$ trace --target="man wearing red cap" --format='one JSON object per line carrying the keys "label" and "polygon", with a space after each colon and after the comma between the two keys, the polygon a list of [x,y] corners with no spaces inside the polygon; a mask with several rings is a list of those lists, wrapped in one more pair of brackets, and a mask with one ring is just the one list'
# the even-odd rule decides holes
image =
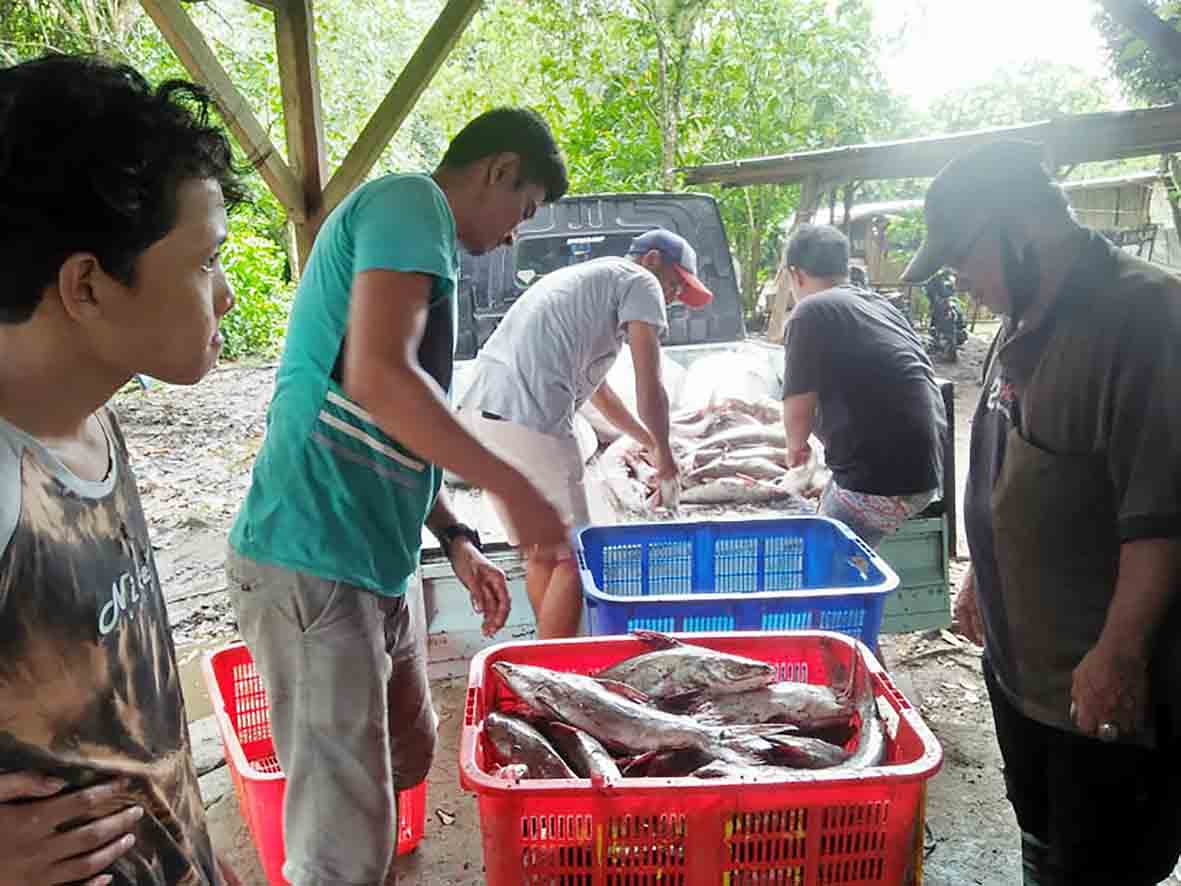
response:
{"label": "man wearing red cap", "polygon": [[[583,483],[583,461],[573,433],[574,414],[588,399],[621,430],[653,451],[661,487],[678,480],[678,469],[669,444],[669,403],[662,384],[660,337],[667,327],[666,306],[677,300],[695,309],[709,304],[713,295],[696,276],[697,255],[688,242],[673,232],[656,228],[633,239],[626,257],[607,256],[567,267],[546,275],[514,304],[479,353],[475,380],[461,403],[461,416],[476,436],[548,494],[569,525],[577,527],[590,523]],[[542,639],[572,636],[578,631],[581,607],[578,573],[569,548],[530,550],[527,559],[527,589]],[[604,380],[626,340],[635,366],[638,417],[633,414]],[[514,528],[494,496],[493,501],[514,544]]]}

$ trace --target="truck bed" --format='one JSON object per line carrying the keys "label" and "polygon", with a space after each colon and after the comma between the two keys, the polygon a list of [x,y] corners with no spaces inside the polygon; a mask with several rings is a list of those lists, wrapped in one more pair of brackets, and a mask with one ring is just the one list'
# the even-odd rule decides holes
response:
{"label": "truck bed", "polygon": [[[433,535],[424,530],[420,576],[428,628],[432,676],[463,675],[470,657],[491,643],[535,637],[535,623],[525,590],[523,563],[509,544],[502,524],[481,490],[447,484],[458,519],[478,529],[490,559],[507,573],[513,609],[505,629],[495,639],[484,638],[480,632],[481,618],[471,611],[467,594],[455,578]],[[947,577],[949,551],[955,551],[955,445],[950,441],[945,457],[945,498],[908,522],[896,536],[883,543],[880,552],[900,576],[900,588],[887,602],[881,631],[888,633],[943,627],[951,624]],[[797,498],[769,504],[683,507],[678,518],[688,520],[750,519],[814,513],[814,505]],[[701,356],[744,349],[766,360],[782,381],[782,348],[762,342],[749,341],[724,344],[665,347],[664,356],[686,367]],[[596,459],[587,466],[585,480],[591,521],[597,525],[660,518],[616,511]],[[457,363],[453,394],[458,403],[470,382],[474,361]],[[942,382],[949,426],[954,427],[954,390],[950,382]]]}

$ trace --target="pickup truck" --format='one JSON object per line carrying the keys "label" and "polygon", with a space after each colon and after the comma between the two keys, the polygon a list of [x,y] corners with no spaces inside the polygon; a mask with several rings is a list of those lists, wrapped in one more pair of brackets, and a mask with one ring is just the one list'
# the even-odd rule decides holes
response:
{"label": "pickup truck", "polygon": [[[706,194],[613,194],[570,197],[546,206],[519,228],[515,243],[479,257],[463,255],[460,274],[456,364],[452,395],[458,403],[470,383],[477,353],[511,305],[535,280],[560,267],[608,254],[623,255],[634,236],[657,225],[678,232],[698,250],[699,275],[716,296],[712,304],[697,312],[675,304],[669,309],[669,329],[663,344],[663,356],[687,368],[706,355],[739,351],[782,386],[784,359],[782,346],[746,336],[738,277],[716,200]],[[944,627],[950,622],[947,591],[948,544],[954,545],[954,501],[937,501],[882,547],[882,554],[901,576],[902,584],[886,606],[883,632]],[[433,674],[462,674],[465,660],[488,642],[479,634],[479,623],[432,536],[426,532],[420,571]],[[534,632],[532,612],[524,592],[523,566],[506,542],[503,527],[479,491],[448,484],[460,519],[480,530],[489,557],[508,573],[513,601],[512,615],[500,639],[528,639]],[[588,467],[586,485],[593,522],[608,523],[629,519],[615,512],[593,461]],[[947,490],[954,492],[954,447],[949,440],[945,462]],[[730,515],[746,518],[763,514],[783,514],[782,510],[745,506]],[[951,424],[954,402],[950,383],[942,384]]]}

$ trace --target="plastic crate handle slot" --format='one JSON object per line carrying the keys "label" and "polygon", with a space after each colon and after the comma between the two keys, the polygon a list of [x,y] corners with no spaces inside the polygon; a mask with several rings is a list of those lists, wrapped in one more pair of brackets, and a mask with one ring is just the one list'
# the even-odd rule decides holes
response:
{"label": "plastic crate handle slot", "polygon": [[588,571],[582,539],[582,528],[577,528],[572,531],[570,536],[571,546],[580,570],[584,572]]}
{"label": "plastic crate handle slot", "polygon": [[476,727],[476,712],[483,707],[480,700],[480,688],[472,686],[468,690],[465,703],[465,716],[464,727]]}

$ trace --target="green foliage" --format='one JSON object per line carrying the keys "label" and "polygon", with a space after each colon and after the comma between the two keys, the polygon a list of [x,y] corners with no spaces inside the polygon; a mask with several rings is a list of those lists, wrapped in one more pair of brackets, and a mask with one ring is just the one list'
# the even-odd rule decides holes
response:
{"label": "green foliage", "polygon": [[[497,105],[531,106],[549,120],[568,160],[573,193],[659,190],[680,187],[674,169],[703,163],[919,134],[931,128],[886,89],[869,0],[487,0],[386,150],[372,174],[433,169],[453,134],[473,116]],[[315,0],[327,171],[336,168],[436,16],[441,0],[407,0],[369,5],[345,0]],[[135,0],[0,0],[0,53],[10,62],[53,47],[69,51],[99,51],[129,61],[154,81],[186,73]],[[234,219],[224,262],[237,291],[238,305],[224,324],[228,357],[270,351],[281,336],[289,304],[286,221],[282,210],[255,177],[256,204]],[[286,153],[272,14],[241,0],[185,5],[277,147]],[[714,189],[742,275],[744,300],[751,306],[760,287],[776,270],[785,222],[799,201],[798,188],[767,186],[732,190]]]}
{"label": "green foliage", "polygon": [[956,132],[991,127],[1035,122],[1065,115],[1095,112],[1107,109],[1111,103],[1105,89],[1103,81],[1074,66],[1043,61],[1030,61],[1016,68],[999,70],[987,81],[978,85],[954,91],[932,102],[930,109],[931,124],[940,132]]}
{"label": "green foliage", "polygon": [[242,212],[231,217],[228,238],[222,250],[221,261],[235,294],[235,306],[222,322],[221,329],[224,340],[223,354],[228,360],[248,356],[265,356],[275,352],[284,334],[292,296],[291,286],[287,281],[286,256],[281,247],[271,238],[260,232],[266,223],[251,213]]}
{"label": "green foliage", "polygon": [[904,211],[890,221],[887,230],[888,251],[891,261],[904,265],[913,258],[926,235],[925,214],[919,209]]}
{"label": "green foliage", "polygon": [[[1143,40],[1125,29],[1111,18],[1106,11],[1100,8],[1095,12],[1094,21],[1104,40],[1111,70],[1133,96],[1151,104],[1164,104],[1181,101],[1181,76],[1174,67],[1162,62],[1157,54],[1150,50]],[[1159,17],[1174,28],[1181,28],[1181,0],[1145,0],[1146,4]]]}

